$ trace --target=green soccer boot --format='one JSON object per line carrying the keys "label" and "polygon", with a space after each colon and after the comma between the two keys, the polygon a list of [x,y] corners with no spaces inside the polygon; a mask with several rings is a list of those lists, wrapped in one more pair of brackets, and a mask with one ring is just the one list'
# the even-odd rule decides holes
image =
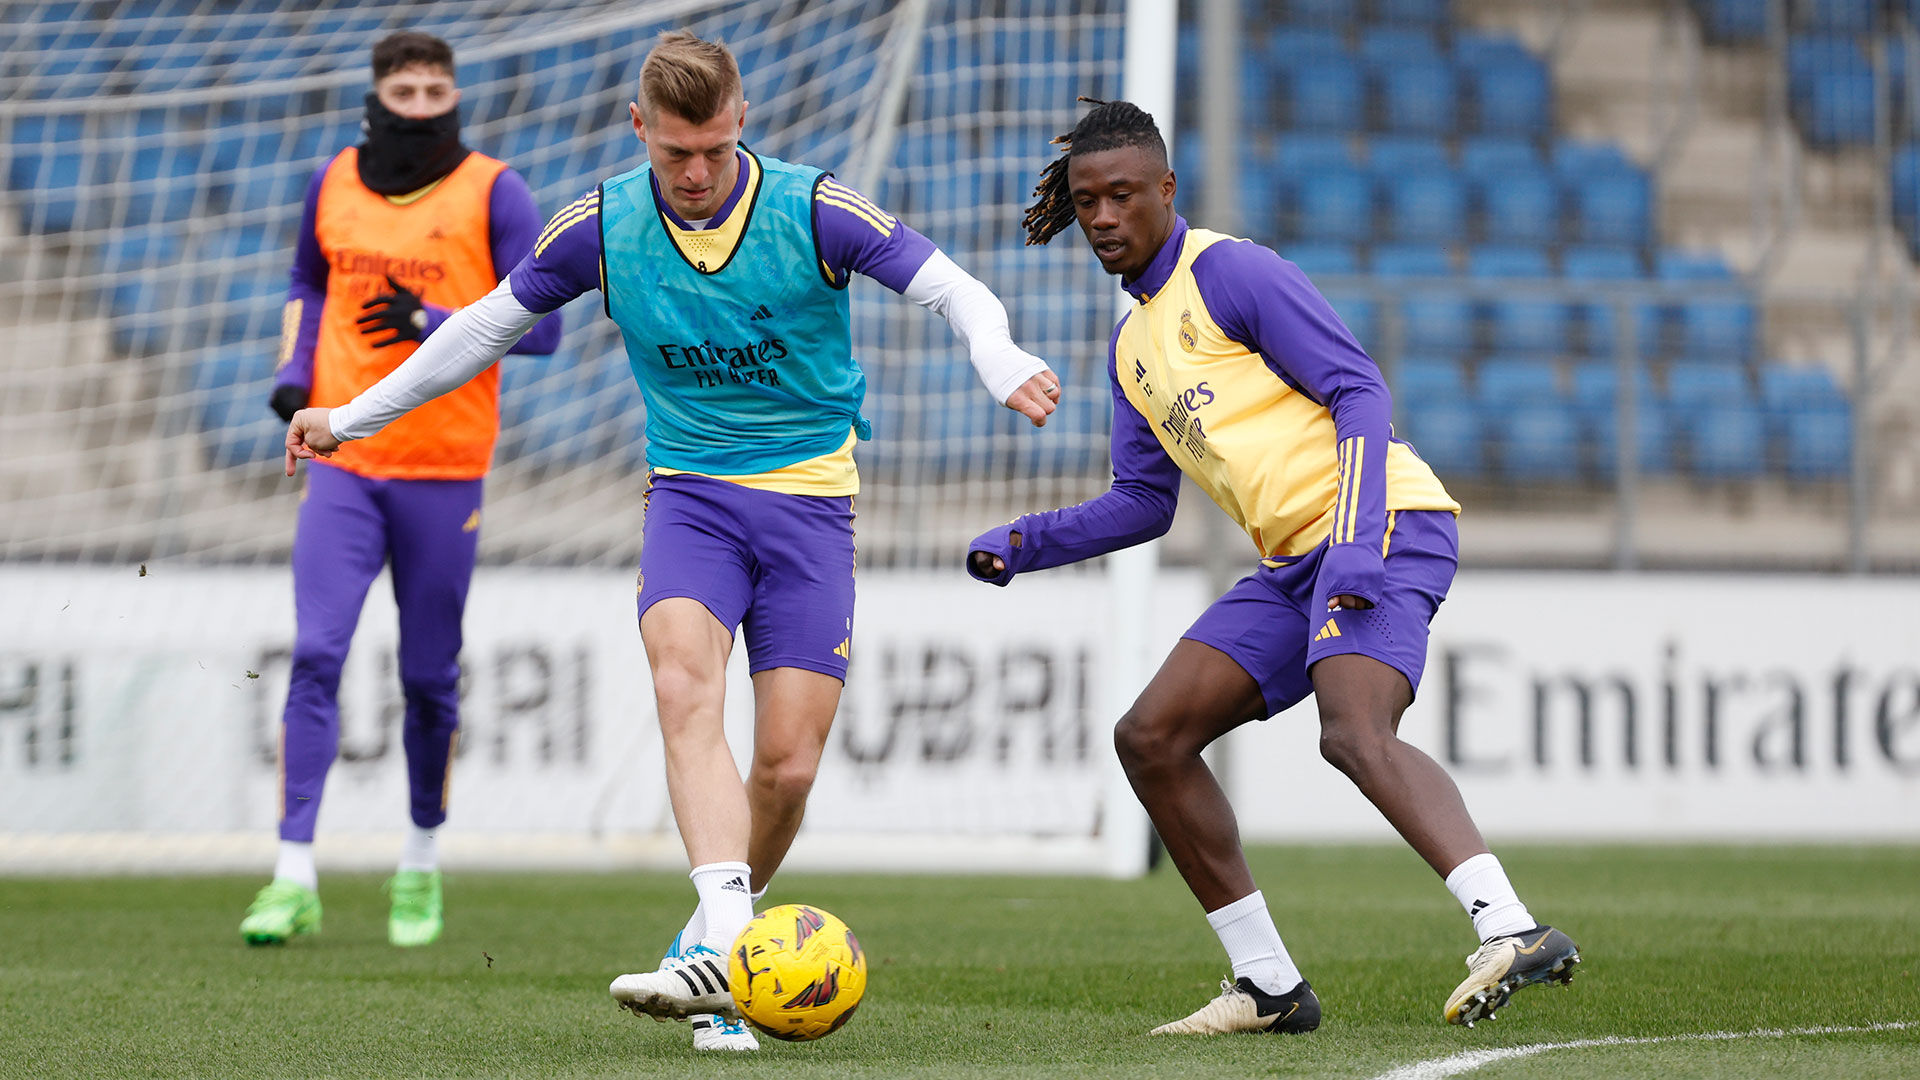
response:
{"label": "green soccer boot", "polygon": [[407,947],[428,945],[437,940],[443,931],[443,912],[441,878],[440,871],[415,871],[401,870],[387,882],[387,887],[392,899],[388,928],[389,942],[396,946]]}
{"label": "green soccer boot", "polygon": [[317,891],[295,882],[276,879],[261,889],[248,909],[240,928],[244,940],[250,945],[283,944],[292,937],[303,934],[316,934],[321,930],[322,907]]}

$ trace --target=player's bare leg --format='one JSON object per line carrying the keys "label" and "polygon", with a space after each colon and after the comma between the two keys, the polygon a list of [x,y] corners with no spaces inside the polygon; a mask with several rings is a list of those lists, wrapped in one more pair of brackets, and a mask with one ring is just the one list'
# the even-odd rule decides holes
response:
{"label": "player's bare leg", "polygon": [[796,667],[779,667],[754,674],[756,713],[754,757],[746,780],[751,819],[748,855],[756,891],[763,891],[787,855],[800,826],[843,689],[842,681],[832,676]]}
{"label": "player's bare leg", "polygon": [[1461,876],[1480,872],[1506,903],[1508,927],[1484,935],[1482,947],[1466,959],[1470,973],[1449,998],[1442,1012],[1448,1022],[1470,1026],[1480,1019],[1491,1019],[1515,990],[1540,982],[1569,983],[1580,958],[1576,945],[1561,931],[1536,923],[1519,902],[1469,814],[1454,782],[1432,758],[1396,737],[1399,722],[1413,695],[1405,676],[1388,664],[1357,653],[1323,658],[1310,670],[1322,721],[1321,751],[1326,759],[1345,773],[1474,914],[1477,930],[1487,924],[1487,915],[1471,897],[1475,884],[1461,885]]}
{"label": "player's bare leg", "polygon": [[[733,635],[698,601],[672,596],[651,605],[641,618],[641,633],[652,672],[665,753],[668,793],[703,903],[727,940],[752,915],[747,852],[751,819],[746,791],[724,733],[725,664]],[[618,976],[609,987],[611,995],[627,1009],[659,1019],[682,1019],[710,1013],[737,1022],[738,1016],[728,987],[725,957],[708,943],[688,943],[656,971]]]}
{"label": "player's bare leg", "polygon": [[1321,1008],[1312,990],[1288,957],[1245,862],[1232,806],[1200,752],[1224,733],[1267,714],[1259,685],[1234,660],[1210,646],[1183,638],[1115,730],[1116,750],[1132,784],[1181,875],[1205,910],[1235,966],[1235,979],[1223,981],[1221,994],[1193,1014],[1154,1029],[1154,1034],[1217,1034],[1233,1032],[1307,1032],[1319,1025]]}
{"label": "player's bare leg", "polygon": [[1183,638],[1114,730],[1119,759],[1176,868],[1206,911],[1215,910],[1255,891],[1239,840],[1236,815],[1221,787],[1200,752],[1225,733],[1265,714],[1259,685],[1234,660],[1210,646]]}
{"label": "player's bare leg", "polygon": [[651,605],[641,620],[641,633],[651,669],[665,753],[667,785],[674,814],[690,861],[694,866],[721,861],[746,861],[750,817],[745,789],[725,735],[723,718],[726,662],[732,646],[732,634],[698,601],[674,596]]}
{"label": "player's bare leg", "polygon": [[1400,719],[1413,698],[1407,678],[1390,665],[1361,654],[1343,654],[1320,659],[1310,670],[1321,720],[1320,750],[1327,761],[1346,774],[1425,861],[1444,877],[1468,858],[1489,851],[1451,778],[1433,758],[1396,737]]}

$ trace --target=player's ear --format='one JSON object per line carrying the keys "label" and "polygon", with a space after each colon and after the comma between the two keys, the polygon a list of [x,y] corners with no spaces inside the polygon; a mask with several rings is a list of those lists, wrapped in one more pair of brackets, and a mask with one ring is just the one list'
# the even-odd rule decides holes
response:
{"label": "player's ear", "polygon": [[629,108],[630,118],[637,138],[644,143],[647,139],[642,111],[636,102],[629,102]]}
{"label": "player's ear", "polygon": [[749,103],[743,98],[738,107],[736,137],[737,138],[744,132],[744,121],[747,109]]}

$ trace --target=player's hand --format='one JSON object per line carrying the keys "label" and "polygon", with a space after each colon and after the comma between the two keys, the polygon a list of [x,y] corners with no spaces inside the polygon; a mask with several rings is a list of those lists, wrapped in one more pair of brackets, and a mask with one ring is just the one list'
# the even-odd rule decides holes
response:
{"label": "player's hand", "polygon": [[1373,604],[1363,598],[1351,595],[1342,594],[1329,597],[1326,609],[1331,612],[1341,608],[1360,610],[1372,608]]}
{"label": "player's hand", "polygon": [[1044,426],[1048,416],[1055,411],[1060,395],[1059,377],[1050,369],[1044,369],[1010,394],[1005,406],[1026,416],[1035,428]]}
{"label": "player's hand", "polygon": [[310,396],[309,388],[291,384],[283,384],[275,388],[270,397],[269,406],[281,420],[290,422],[295,413],[307,406]]}
{"label": "player's hand", "polygon": [[330,430],[330,408],[306,408],[295,413],[291,421],[286,439],[285,474],[290,477],[295,475],[297,460],[331,456],[341,443]]}
{"label": "player's hand", "polygon": [[985,551],[972,551],[969,556],[971,571],[976,578],[996,578],[1006,571],[1005,562],[998,556]]}
{"label": "player's hand", "polygon": [[384,339],[370,341],[371,346],[378,348],[403,342],[424,340],[428,319],[424,304],[419,296],[388,275],[386,280],[393,291],[373,297],[362,305],[364,314],[355,321],[364,335],[388,334]]}

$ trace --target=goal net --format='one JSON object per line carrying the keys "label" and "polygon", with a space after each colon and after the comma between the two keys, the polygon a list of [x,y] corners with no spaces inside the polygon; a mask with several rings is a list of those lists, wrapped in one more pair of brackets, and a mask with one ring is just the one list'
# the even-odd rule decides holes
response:
{"label": "goal net", "polygon": [[[1121,96],[1124,0],[770,0],[592,3],[522,0],[393,4],[127,0],[91,3],[6,3],[0,137],[7,161],[0,219],[0,566],[17,622],[0,641],[0,865],[39,865],[74,837],[271,831],[275,662],[292,634],[285,570],[298,495],[277,464],[284,427],[266,408],[304,185],[335,150],[357,142],[372,41],[401,27],[439,33],[456,47],[465,142],[519,170],[546,215],[642,157],[624,116],[646,48],[666,28],[726,39],[742,63],[751,148],[829,168],[929,237],[1007,300],[1017,341],[1055,366],[1069,393],[1042,432],[990,401],[943,321],[858,278],[853,333],[876,437],[858,449],[863,630],[885,627],[856,665],[826,776],[881,801],[815,804],[821,832],[880,820],[917,834],[1090,839],[1115,822],[1106,727],[1114,712],[1097,586],[1074,618],[1001,633],[1012,607],[959,617],[935,573],[956,575],[967,538],[1018,513],[1082,500],[1107,484],[1105,358],[1113,285],[1073,243],[1023,250],[1018,223],[1052,136],[1073,125],[1076,95]],[[621,792],[611,756],[645,788],[651,710],[622,699],[640,663],[630,612],[606,614],[604,642],[570,632],[567,612],[537,602],[587,579],[619,598],[639,555],[643,415],[616,331],[591,295],[568,307],[560,352],[503,362],[502,433],[491,477],[475,604],[527,640],[468,621],[467,743],[456,775],[486,793],[490,768],[512,797],[484,798],[489,828],[541,832],[549,849],[589,837],[673,837],[660,800]],[[376,598],[364,619],[343,700],[348,736],[321,828],[398,828],[398,756],[374,754],[397,710],[391,611]],[[122,789],[121,811],[72,796],[88,785],[112,785],[159,762],[206,776],[202,811],[170,817]],[[172,614],[131,592],[147,586],[186,607]],[[920,618],[895,628],[882,608]],[[883,744],[912,768],[874,757]]]}

